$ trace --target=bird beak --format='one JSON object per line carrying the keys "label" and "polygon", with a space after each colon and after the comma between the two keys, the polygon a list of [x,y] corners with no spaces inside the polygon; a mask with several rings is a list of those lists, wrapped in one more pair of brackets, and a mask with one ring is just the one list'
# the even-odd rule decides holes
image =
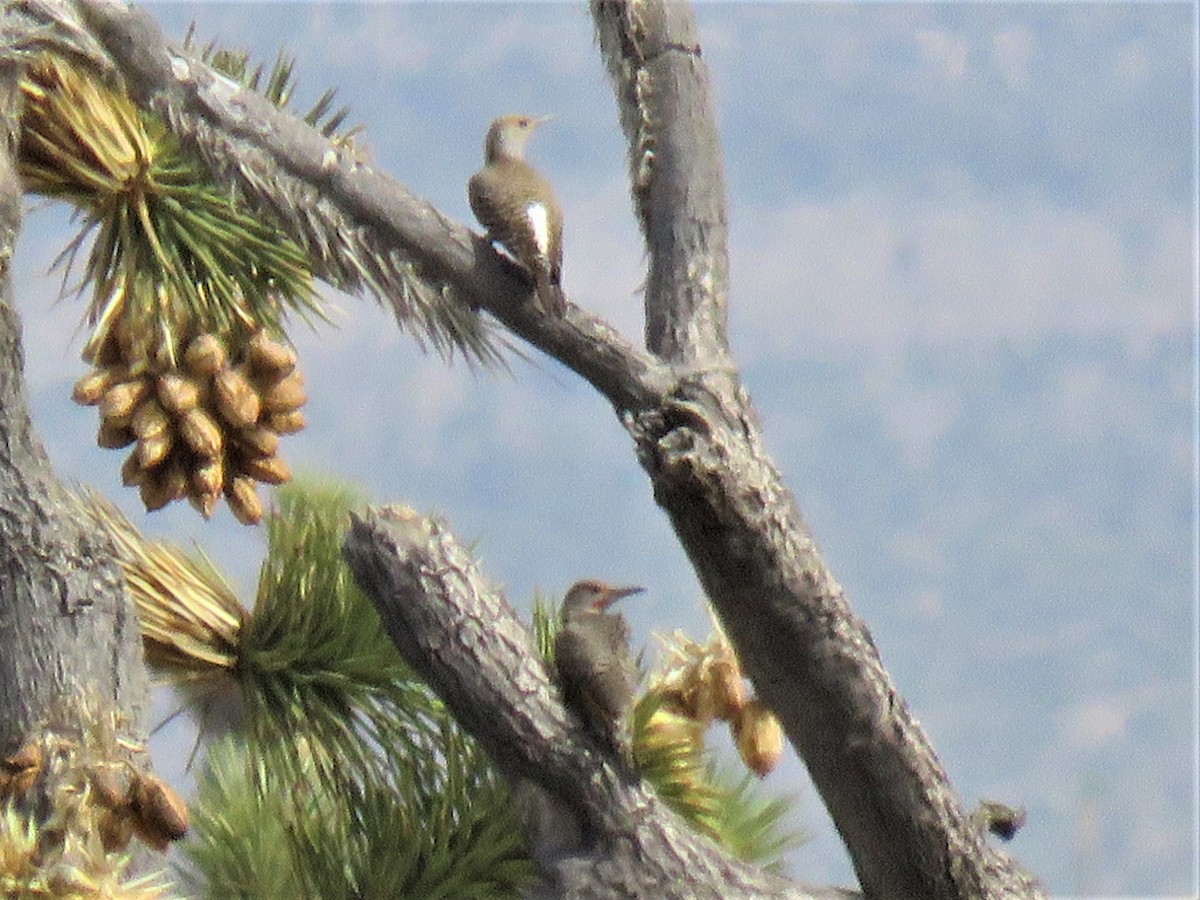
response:
{"label": "bird beak", "polygon": [[638,586],[631,587],[614,588],[608,591],[605,595],[596,605],[599,609],[606,609],[619,600],[632,595],[644,592],[645,588]]}
{"label": "bird beak", "polygon": [[534,119],[531,123],[531,127],[535,129],[555,118],[551,115],[546,115]]}

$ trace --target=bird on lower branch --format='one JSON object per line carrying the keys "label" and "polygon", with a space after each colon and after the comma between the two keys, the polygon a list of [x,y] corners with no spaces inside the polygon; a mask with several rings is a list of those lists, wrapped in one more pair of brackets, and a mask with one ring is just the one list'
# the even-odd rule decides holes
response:
{"label": "bird on lower branch", "polygon": [[629,722],[638,675],[637,661],[630,647],[630,629],[623,616],[609,610],[614,602],[642,591],[640,587],[613,587],[596,580],[584,580],[573,585],[565,596],[561,611],[561,625],[554,644],[555,666],[566,703],[597,737],[614,748],[627,760],[632,759],[629,729]]}

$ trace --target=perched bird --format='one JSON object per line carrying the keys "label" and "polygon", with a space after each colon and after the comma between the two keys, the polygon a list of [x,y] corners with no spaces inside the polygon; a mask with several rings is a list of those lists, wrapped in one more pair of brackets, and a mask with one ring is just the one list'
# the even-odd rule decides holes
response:
{"label": "perched bird", "polygon": [[469,180],[468,193],[471,208],[491,239],[503,245],[529,273],[533,279],[539,304],[545,312],[562,315],[565,304],[561,286],[562,242],[562,214],[551,184],[524,159],[526,145],[534,130],[549,119],[507,114],[492,121],[485,142],[485,166]]}
{"label": "perched bird", "polygon": [[630,753],[627,726],[638,675],[636,662],[630,647],[630,630],[622,615],[608,611],[611,604],[622,598],[643,591],[640,587],[615,588],[593,579],[574,584],[567,593],[562,605],[562,622],[555,641],[554,655],[561,688],[568,705],[598,737],[610,743],[628,760]]}

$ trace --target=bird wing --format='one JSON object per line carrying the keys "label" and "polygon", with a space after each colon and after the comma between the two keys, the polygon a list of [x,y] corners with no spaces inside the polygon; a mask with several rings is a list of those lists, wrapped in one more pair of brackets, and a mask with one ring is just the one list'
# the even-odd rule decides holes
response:
{"label": "bird wing", "polygon": [[[630,631],[623,617],[617,614],[589,617],[586,629],[569,623],[559,632],[555,647],[555,657],[565,695],[568,702],[577,707],[581,702],[598,707],[598,711],[608,719],[614,720],[625,715],[636,684],[636,667],[629,649]],[[587,697],[582,696],[579,687],[587,684]]]}
{"label": "bird wing", "polygon": [[[630,629],[624,617],[618,614],[608,614],[603,617],[603,633],[606,644],[615,650],[609,657],[611,664],[602,670],[599,677],[604,685],[605,693],[620,698],[623,706],[630,702],[637,682],[637,669],[630,646],[631,634]],[[621,713],[628,710],[619,709],[615,711]]]}
{"label": "bird wing", "polygon": [[468,197],[470,206],[477,219],[494,239],[504,242],[502,235],[495,233],[505,227],[502,211],[491,201],[497,194],[494,184],[500,177],[493,167],[487,167],[470,178],[468,185]]}
{"label": "bird wing", "polygon": [[560,284],[562,263],[561,218],[543,215],[543,226],[540,232],[531,225],[536,220],[526,216],[513,216],[513,209],[506,209],[501,198],[509,197],[516,170],[532,197],[557,205],[552,187],[547,179],[530,167],[511,161],[502,161],[485,167],[475,174],[468,182],[468,197],[471,208],[477,219],[487,230],[490,238],[500,243],[521,262],[527,266],[537,259],[535,269],[541,269],[553,284]]}

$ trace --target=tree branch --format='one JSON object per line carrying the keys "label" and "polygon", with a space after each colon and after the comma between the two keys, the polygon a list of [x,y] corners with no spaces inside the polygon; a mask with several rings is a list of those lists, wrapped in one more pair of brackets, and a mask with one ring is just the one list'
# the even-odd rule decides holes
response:
{"label": "tree branch", "polygon": [[728,240],[723,169],[708,76],[691,7],[678,1],[625,3],[619,0],[592,0],[591,6],[598,39],[617,93],[623,126],[629,143],[632,191],[650,259],[645,299],[647,347],[661,358],[681,366],[720,365],[727,357]]}
{"label": "tree branch", "polygon": [[[327,278],[400,292],[393,305],[404,302],[405,272],[449,286],[463,308],[486,308],[512,331],[575,370],[609,398],[637,443],[637,455],[760,695],[776,712],[810,772],[846,843],[865,895],[885,897],[1033,896],[1038,888],[1006,855],[991,847],[961,807],[926,737],[887,675],[873,642],[822,559],[763,443],[759,424],[725,347],[726,258],[724,200],[706,69],[699,54],[690,12],[683,4],[647,0],[634,4],[596,0],[596,15],[605,51],[619,62],[617,84],[634,164],[634,192],[653,260],[647,317],[647,344],[664,358],[636,349],[600,321],[573,307],[563,321],[539,315],[529,302],[529,286],[479,238],[411,195],[396,181],[361,164],[311,129],[170,49],[149,17],[105,0],[75,0],[89,25],[140,101],[158,110],[213,168],[261,200],[324,258]],[[365,273],[337,234],[347,225],[383,261]],[[488,696],[486,681],[459,676],[456,697]],[[436,662],[445,644],[415,645],[411,652]],[[492,748],[503,756],[524,739],[518,731]],[[391,285],[383,269],[408,266]],[[514,772],[523,776],[530,766],[517,752]],[[486,703],[466,716],[492,714]]]}
{"label": "tree branch", "polygon": [[[368,289],[391,303],[403,328],[409,310],[427,308],[430,316],[446,318],[447,324],[431,329],[433,334],[452,332],[464,311],[484,308],[524,340],[574,369],[620,408],[642,408],[667,385],[670,373],[651,356],[633,346],[606,323],[571,304],[566,319],[543,315],[531,301],[528,281],[482,237],[446,217],[391,176],[367,166],[312,127],[252,91],[243,90],[198,61],[172,48],[148,12],[101,0],[76,0],[75,5],[119,70],[132,97],[167,120],[183,142],[200,156],[218,179],[230,180],[273,213],[294,239],[313,252],[321,277],[350,293]],[[414,301],[432,290],[437,298]]]}
{"label": "tree branch", "polygon": [[512,780],[533,782],[548,794],[572,822],[559,824],[560,831],[573,831],[580,839],[541,860],[547,870],[549,895],[579,897],[725,898],[753,896],[847,898],[855,895],[836,890],[800,888],[737,860],[689,828],[632,774],[616,769],[619,765],[566,708],[532,639],[500,592],[483,577],[476,563],[443,524],[402,507],[386,507],[354,520],[342,551],[360,587],[371,598],[400,653],[449,706],[457,722],[478,740],[504,774]]}
{"label": "tree branch", "polygon": [[732,378],[707,377],[685,383],[663,410],[629,420],[641,461],[653,481],[656,501],[666,510],[760,697],[774,710],[808,769],[848,848],[866,896],[949,898],[1037,895],[1035,884],[1008,856],[987,844],[980,828],[964,813],[927,738],[888,675],[866,626],[853,613],[841,587],[825,564],[780,475],[762,446],[760,430],[744,393]]}
{"label": "tree branch", "polygon": [[977,824],[964,813],[931,746],[889,677],[866,627],[853,613],[839,584],[825,565],[779,473],[764,448],[759,424],[725,344],[726,228],[719,151],[706,67],[701,59],[690,7],[667,0],[592,0],[593,16],[615,86],[630,149],[633,190],[652,260],[647,316],[647,341],[678,364],[679,382],[657,407],[624,416],[659,503],[668,515],[761,698],[775,711],[808,768],[846,844],[866,896],[941,897],[1029,896],[1038,889],[1008,856],[988,846]]}

